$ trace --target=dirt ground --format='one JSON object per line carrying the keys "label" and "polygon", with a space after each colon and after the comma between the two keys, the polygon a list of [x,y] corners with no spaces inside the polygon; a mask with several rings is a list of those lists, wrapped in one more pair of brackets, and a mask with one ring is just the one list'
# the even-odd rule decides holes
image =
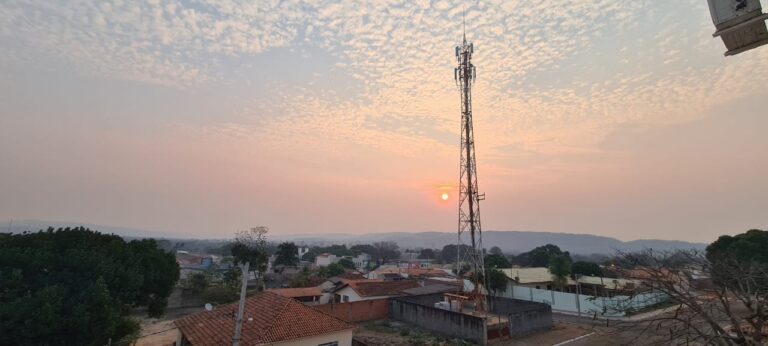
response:
{"label": "dirt ground", "polygon": [[489,340],[489,345],[498,346],[526,346],[553,345],[577,338],[581,336],[588,335],[593,332],[592,328],[573,324],[555,322],[552,329],[548,331],[532,334],[527,336],[510,338],[506,337],[501,339]]}
{"label": "dirt ground", "polygon": [[141,322],[141,335],[145,335],[138,339],[135,346],[164,346],[173,345],[177,338],[177,330],[173,325],[173,320],[147,320]]}
{"label": "dirt ground", "polygon": [[[378,321],[360,324],[353,337],[371,346],[420,345],[474,345],[471,343],[457,339],[442,338],[426,331],[393,321]],[[497,346],[524,346],[553,345],[585,335],[592,333],[594,328],[573,324],[556,322],[551,330],[522,337],[490,340],[488,345]]]}
{"label": "dirt ground", "polygon": [[456,339],[443,338],[433,335],[427,331],[394,321],[383,320],[359,324],[357,329],[354,334],[354,338],[370,346],[386,346],[415,345],[434,346],[463,345],[473,345],[475,344]]}

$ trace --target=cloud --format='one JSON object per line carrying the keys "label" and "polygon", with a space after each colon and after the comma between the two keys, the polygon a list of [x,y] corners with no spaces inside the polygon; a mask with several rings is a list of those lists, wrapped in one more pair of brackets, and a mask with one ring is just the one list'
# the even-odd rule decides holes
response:
{"label": "cloud", "polygon": [[[8,1],[0,10],[0,41],[14,54],[44,54],[75,66],[84,73],[182,88],[215,88],[231,82],[226,71],[243,58],[259,56],[271,50],[308,45],[323,50],[336,60],[330,74],[341,74],[360,83],[353,95],[314,81],[296,86],[278,79],[261,81],[271,89],[238,101],[241,111],[201,131],[237,136],[256,136],[271,146],[292,145],[319,152],[352,144],[361,144],[389,154],[411,156],[432,153],[448,157],[456,150],[448,137],[459,135],[458,96],[453,79],[453,45],[459,41],[464,13],[468,38],[474,42],[479,76],[474,93],[479,152],[502,159],[505,147],[512,145],[543,155],[599,151],[600,139],[624,123],[666,124],[692,120],[709,108],[756,92],[753,84],[768,83],[767,50],[754,51],[743,57],[723,59],[718,41],[712,39],[706,6],[694,0],[672,3],[647,1],[619,2],[609,0],[554,2],[490,1],[464,3],[456,1],[380,1],[365,3],[333,1],[191,1],[129,1],[61,3],[38,1]],[[24,59],[4,58],[4,65],[15,64]]]}

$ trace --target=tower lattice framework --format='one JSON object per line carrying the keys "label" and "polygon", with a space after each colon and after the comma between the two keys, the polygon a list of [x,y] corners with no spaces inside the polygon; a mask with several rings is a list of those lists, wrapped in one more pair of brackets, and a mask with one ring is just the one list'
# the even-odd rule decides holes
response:
{"label": "tower lattice framework", "polygon": [[456,55],[458,66],[454,72],[455,79],[461,95],[461,139],[459,201],[458,236],[457,241],[457,270],[460,280],[468,269],[471,274],[471,280],[474,284],[474,293],[482,293],[482,287],[486,277],[483,256],[482,231],[480,219],[479,201],[486,197],[478,192],[477,174],[472,116],[471,88],[476,76],[476,70],[471,61],[474,47],[472,43],[468,43],[464,33],[462,44],[456,47]]}

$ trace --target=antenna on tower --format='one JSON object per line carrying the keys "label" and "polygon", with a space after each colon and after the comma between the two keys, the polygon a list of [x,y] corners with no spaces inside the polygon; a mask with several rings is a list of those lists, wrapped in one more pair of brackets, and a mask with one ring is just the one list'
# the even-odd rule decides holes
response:
{"label": "antenna on tower", "polygon": [[462,26],[463,32],[463,43],[466,43],[466,6],[463,2],[463,12],[462,22],[463,28]]}

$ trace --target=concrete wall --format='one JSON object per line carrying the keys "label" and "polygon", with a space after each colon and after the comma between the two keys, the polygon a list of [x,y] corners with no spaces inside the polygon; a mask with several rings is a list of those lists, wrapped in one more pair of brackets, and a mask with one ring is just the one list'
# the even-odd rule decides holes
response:
{"label": "concrete wall", "polygon": [[343,303],[337,303],[312,306],[316,309],[333,316],[351,323],[361,322],[373,320],[384,319],[389,317],[389,304],[388,299],[371,300]]}
{"label": "concrete wall", "polygon": [[314,346],[337,341],[339,346],[352,346],[353,330],[349,328],[349,330],[333,333],[319,335],[272,344],[278,346]]}
{"label": "concrete wall", "polygon": [[459,338],[477,343],[483,345],[487,344],[487,327],[484,319],[478,317],[436,308],[425,304],[426,299],[433,303],[440,300],[440,294],[436,301],[433,297],[425,296],[403,297],[390,299],[390,318],[418,326],[447,336]]}
{"label": "concrete wall", "polygon": [[513,336],[518,336],[551,329],[552,325],[552,308],[547,304],[531,302],[500,297],[491,297],[490,301],[492,313],[508,317],[509,323],[509,335]]}

